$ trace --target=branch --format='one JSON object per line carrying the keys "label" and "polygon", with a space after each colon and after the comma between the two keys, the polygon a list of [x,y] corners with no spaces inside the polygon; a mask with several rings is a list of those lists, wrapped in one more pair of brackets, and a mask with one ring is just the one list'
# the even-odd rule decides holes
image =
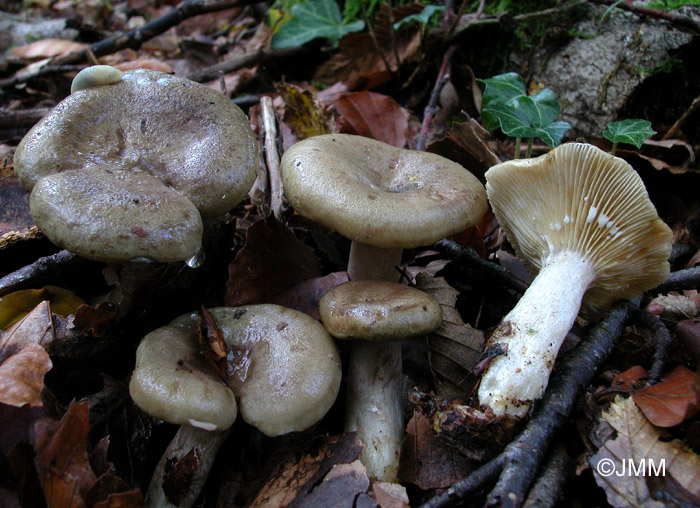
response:
{"label": "branch", "polygon": [[0,297],[15,291],[32,287],[41,287],[41,285],[54,279],[57,274],[62,274],[67,266],[80,267],[88,261],[66,250],[63,250],[55,254],[37,259],[36,261],[0,278]]}
{"label": "branch", "polygon": [[657,317],[635,306],[631,310],[633,319],[650,330],[654,334],[655,344],[655,350],[653,358],[653,363],[649,375],[649,380],[652,384],[658,382],[662,374],[668,348],[671,342],[670,332],[663,322]]}
{"label": "branch", "polygon": [[676,291],[690,289],[696,289],[700,288],[700,266],[690,268],[676,271],[671,273],[668,280],[650,291],[656,293],[667,293],[671,291]]}
{"label": "branch", "polygon": [[570,416],[578,399],[593,380],[594,374],[610,353],[616,340],[621,334],[630,315],[630,302],[622,302],[615,305],[584,341],[557,362],[548,387],[526,427],[506,448],[503,452],[466,478],[456,483],[444,493],[435,497],[425,504],[423,508],[441,508],[453,505],[463,499],[464,495],[482,486],[500,470],[500,478],[487,500],[487,506],[515,507],[520,506],[553,437]]}
{"label": "branch", "polygon": [[676,15],[662,10],[643,7],[634,5],[632,2],[626,1],[621,2],[614,0],[591,0],[592,3],[615,7],[620,9],[629,11],[639,16],[646,16],[657,19],[661,19],[666,21],[678,28],[688,30],[696,34],[700,34],[700,23],[696,20],[690,17]]}
{"label": "branch", "polygon": [[20,78],[12,78],[0,81],[0,88],[10,87],[45,75],[65,72],[63,66],[86,62],[90,53],[97,57],[113,53],[127,48],[138,49],[142,44],[158,35],[179,24],[184,20],[194,16],[256,3],[260,0],[186,0],[166,14],[152,21],[137,29],[125,33],[93,44],[83,50],[70,53],[56,57],[40,71]]}
{"label": "branch", "polygon": [[299,47],[276,50],[255,52],[237,57],[208,67],[187,76],[188,79],[199,82],[210,81],[217,78],[220,72],[227,73],[252,65],[266,62],[271,60],[287,58],[298,55],[308,50],[305,48]]}
{"label": "branch", "polygon": [[440,69],[433,89],[430,96],[429,101],[424,110],[424,115],[420,132],[416,147],[416,150],[423,151],[426,145],[426,139],[428,131],[434,115],[437,110],[437,103],[441,92],[449,79],[450,62],[453,54],[456,49],[456,45],[451,45],[444,55]]}

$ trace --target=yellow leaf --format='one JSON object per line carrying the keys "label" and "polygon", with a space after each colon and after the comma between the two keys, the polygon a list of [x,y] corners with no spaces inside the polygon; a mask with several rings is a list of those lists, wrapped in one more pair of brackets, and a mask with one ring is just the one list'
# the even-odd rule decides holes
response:
{"label": "yellow leaf", "polygon": [[25,316],[43,301],[49,301],[51,306],[51,311],[56,314],[66,317],[71,314],[74,314],[77,308],[85,302],[80,298],[70,291],[56,286],[47,286],[41,289],[33,289],[17,291],[4,296],[0,298],[0,330],[5,330]]}

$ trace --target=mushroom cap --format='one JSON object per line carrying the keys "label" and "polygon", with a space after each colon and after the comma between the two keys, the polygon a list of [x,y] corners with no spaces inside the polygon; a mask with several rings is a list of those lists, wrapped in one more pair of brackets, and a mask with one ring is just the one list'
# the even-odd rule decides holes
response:
{"label": "mushroom cap", "polygon": [[[232,364],[232,377],[229,382],[238,398],[241,417],[270,437],[305,429],[319,421],[331,407],[339,391],[341,376],[340,357],[334,342],[322,325],[309,316],[298,311],[277,305],[262,304],[237,307],[222,307],[209,309],[229,348],[229,360]],[[195,315],[182,317],[175,321],[179,324],[196,328],[199,318]]]}
{"label": "mushroom cap", "polygon": [[35,186],[30,196],[30,212],[45,234],[58,246],[90,259],[107,262],[124,259],[148,258],[166,262],[191,258],[201,244],[203,226],[199,211],[187,198],[162,184],[160,180],[143,170],[110,171],[101,166],[75,170],[69,170],[42,178]]}
{"label": "mushroom cap", "polygon": [[429,295],[417,289],[394,282],[382,281],[352,281],[337,286],[328,291],[319,301],[319,312],[324,325],[331,335],[340,339],[362,339],[374,341],[384,341],[401,340],[429,333],[439,327],[442,322],[442,312],[439,303]]}
{"label": "mushroom cap", "polygon": [[308,218],[338,232],[351,240],[381,247],[406,248],[427,245],[475,224],[487,209],[485,190],[478,179],[458,164],[435,154],[402,149],[369,138],[345,134],[330,134],[308,138],[295,144],[284,154],[280,167],[285,194],[296,211]]}
{"label": "mushroom cap", "polygon": [[232,391],[216,374],[207,363],[199,351],[196,327],[186,327],[171,324],[160,328],[146,335],[137,348],[135,368],[129,386],[130,394],[137,406],[147,413],[155,417],[174,424],[186,424],[209,430],[225,430],[233,424],[237,415],[237,407],[235,397]]}
{"label": "mushroom cap", "polygon": [[[106,172],[123,172],[125,177],[146,172],[159,181],[163,189],[170,189],[190,201],[204,218],[224,214],[244,199],[256,176],[257,150],[255,138],[244,113],[224,95],[196,82],[155,71],[140,69],[122,73],[120,79],[112,83],[109,76],[98,86],[91,86],[77,91],[62,101],[28,133],[20,143],[14,157],[15,170],[22,184],[30,191],[44,177],[69,171],[83,171],[87,168],[99,168]],[[110,224],[100,232],[106,245],[112,238]],[[73,222],[94,220],[86,212],[72,218]],[[124,261],[133,256],[129,253],[109,260]],[[123,212],[130,206],[128,202],[118,202]],[[44,224],[35,218],[38,227],[44,229]],[[155,221],[160,212],[146,220]],[[156,255],[145,255],[158,261]],[[183,259],[193,255],[194,249]]]}
{"label": "mushroom cap", "polygon": [[566,143],[537,158],[509,161],[494,166],[486,172],[486,188],[493,211],[520,259],[533,272],[538,272],[550,256],[563,251],[576,251],[594,264],[596,277],[585,294],[581,309],[584,316],[595,317],[617,300],[634,296],[663,282],[669,275],[669,258],[672,242],[672,231],[659,217],[638,174],[627,162],[588,144]]}

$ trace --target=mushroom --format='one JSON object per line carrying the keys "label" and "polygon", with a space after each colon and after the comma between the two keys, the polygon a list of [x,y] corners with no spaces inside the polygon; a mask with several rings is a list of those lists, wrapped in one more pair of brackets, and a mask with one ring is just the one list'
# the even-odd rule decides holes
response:
{"label": "mushroom", "polygon": [[[276,305],[263,304],[247,306],[214,308],[210,311],[228,347],[228,386],[219,380],[198,352],[198,330],[200,319],[197,313],[181,316],[168,325],[151,333],[144,338],[138,348],[136,366],[130,384],[130,393],[136,404],[147,413],[170,422],[183,424],[158,464],[148,489],[148,501],[151,506],[191,506],[200,491],[217,450],[226,437],[226,429],[236,417],[235,393],[242,419],[270,437],[306,429],[321,419],[332,405],[338,393],[341,375],[338,351],[332,339],[320,323],[303,313]],[[176,503],[167,500],[163,485],[166,467],[176,458],[181,458],[195,449],[202,463],[188,494]]]}
{"label": "mushroom", "polygon": [[492,360],[480,382],[478,394],[480,404],[492,410],[495,415],[525,416],[532,404],[544,391],[558,351],[578,313],[590,320],[598,316],[616,300],[632,297],[661,283],[668,277],[672,232],[659,217],[638,174],[624,161],[588,144],[571,143],[560,146],[539,158],[504,162],[486,172],[488,196],[495,215],[522,262],[533,272],[539,272],[516,306],[507,314],[489,339],[486,347],[505,352]]}
{"label": "mushroom", "polygon": [[[475,224],[487,208],[485,190],[474,176],[458,164],[435,154],[402,149],[364,137],[345,134],[332,134],[308,138],[292,146],[283,156],[280,167],[285,195],[298,213],[340,233],[352,241],[348,266],[349,280],[399,280],[395,267],[401,263],[402,249],[426,245]],[[400,342],[381,343],[356,340],[351,346],[350,372],[366,371],[365,378],[382,371],[386,365],[401,365]],[[391,433],[401,435],[404,428],[400,419],[394,424],[400,426]],[[375,474],[380,474],[384,467],[376,467]],[[385,476],[386,481],[396,481],[391,476]]]}
{"label": "mushroom", "polygon": [[[339,339],[356,340],[359,345],[353,348],[353,358],[348,375],[348,390],[346,396],[346,430],[358,432],[358,436],[365,445],[361,456],[369,477],[385,481],[395,481],[398,469],[400,449],[403,436],[403,426],[401,402],[402,378],[401,357],[391,354],[374,357],[377,353],[376,348],[362,345],[395,341],[399,348],[401,340],[424,335],[436,329],[442,323],[442,312],[440,306],[432,297],[417,289],[389,281],[351,281],[332,288],[322,297],[319,304],[319,312],[324,325],[331,335]],[[374,365],[376,370],[369,371],[363,367],[368,363]]]}
{"label": "mushroom", "polygon": [[142,69],[123,73],[106,65],[84,69],[75,78],[72,94],[60,103],[29,132],[19,144],[14,157],[15,170],[25,188],[31,190],[30,211],[37,225],[52,242],[88,259],[119,263],[139,258],[165,262],[189,259],[196,255],[202,239],[202,219],[222,215],[235,206],[245,197],[256,176],[257,152],[255,139],[244,113],[225,96],[199,83],[159,72]]}

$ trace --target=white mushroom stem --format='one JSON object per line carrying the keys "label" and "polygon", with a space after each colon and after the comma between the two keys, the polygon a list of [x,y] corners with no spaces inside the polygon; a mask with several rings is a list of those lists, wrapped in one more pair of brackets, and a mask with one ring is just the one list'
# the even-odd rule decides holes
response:
{"label": "white mushroom stem", "polygon": [[[147,506],[151,508],[189,508],[193,505],[200,493],[210,471],[219,448],[230,434],[230,429],[219,431],[211,431],[186,425],[182,425],[166,449],[155,469],[148,488],[147,497]],[[177,504],[168,499],[163,489],[163,483],[170,469],[176,463],[191,452],[195,450],[198,465],[193,472],[187,493],[183,495]]]}
{"label": "white mushroom stem", "polygon": [[348,267],[347,272],[350,280],[373,280],[398,281],[401,276],[395,267],[400,266],[401,262],[402,248],[384,248],[353,241],[351,245]]}
{"label": "white mushroom stem", "polygon": [[576,318],[585,292],[596,277],[593,264],[580,254],[570,251],[551,254],[545,261],[541,270],[518,303],[504,319],[490,338],[487,347],[499,345],[506,350],[505,354],[494,359],[483,376],[478,391],[480,404],[491,408],[496,415],[525,416],[533,402],[541,396],[545,389],[559,349]]}
{"label": "white mushroom stem", "polygon": [[[364,446],[362,460],[370,478],[388,482],[396,482],[401,444],[404,430],[401,407],[402,395],[402,358],[400,341],[392,342],[374,342],[357,339],[352,342],[349,369],[348,389],[346,397],[346,431],[356,431]],[[400,266],[403,249],[377,247],[352,241],[348,269],[349,280],[379,280],[398,281],[399,274],[395,267]]]}
{"label": "white mushroom stem", "polygon": [[401,345],[400,341],[381,343],[363,340],[356,340],[352,342],[348,379],[348,386],[346,398],[346,416],[345,427],[347,431],[356,431],[364,446],[361,460],[365,467],[370,478],[381,481],[396,482],[401,444],[404,431],[401,406],[402,394],[402,384]]}

